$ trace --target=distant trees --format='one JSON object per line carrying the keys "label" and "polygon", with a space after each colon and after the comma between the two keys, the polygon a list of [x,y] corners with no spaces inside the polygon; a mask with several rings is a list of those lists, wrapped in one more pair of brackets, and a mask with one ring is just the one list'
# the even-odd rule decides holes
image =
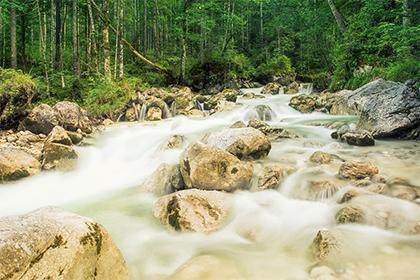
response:
{"label": "distant trees", "polygon": [[[149,83],[168,81],[161,76],[171,77],[170,82],[206,85],[220,79],[257,79],[278,73],[294,72],[300,79],[317,82],[325,88],[331,81],[339,87],[345,87],[362,65],[370,65],[378,69],[393,67],[395,73],[412,73],[418,52],[419,30],[418,23],[419,13],[412,1],[340,0],[210,0],[206,1],[190,0],[9,0],[0,2],[0,66],[22,69],[40,77],[47,93],[68,88],[75,92],[88,83],[86,78],[102,76],[117,81],[127,76],[141,76]],[[78,98],[82,95],[72,93],[58,97]]]}

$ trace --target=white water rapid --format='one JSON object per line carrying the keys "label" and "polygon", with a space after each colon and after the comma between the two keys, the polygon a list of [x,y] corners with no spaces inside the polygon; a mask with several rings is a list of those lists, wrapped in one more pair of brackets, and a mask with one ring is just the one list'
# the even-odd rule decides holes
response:
{"label": "white water rapid", "polygon": [[[420,186],[420,143],[408,141],[378,141],[375,147],[353,147],[331,140],[329,125],[354,121],[354,116],[332,116],[321,113],[301,114],[288,106],[290,95],[275,95],[262,99],[238,100],[239,106],[233,111],[218,113],[202,119],[180,116],[153,123],[124,123],[110,127],[101,135],[96,138],[93,146],[77,147],[80,157],[76,170],[67,173],[48,172],[13,183],[0,185],[0,216],[25,213],[44,206],[57,206],[92,218],[105,226],[123,253],[131,270],[132,279],[164,279],[192,257],[202,254],[211,254],[231,261],[226,263],[226,267],[212,267],[216,271],[222,271],[233,263],[241,272],[244,279],[308,279],[308,271],[312,264],[307,255],[307,250],[319,229],[328,228],[346,237],[343,246],[344,256],[330,265],[351,279],[420,279],[420,235],[406,235],[362,225],[336,225],[334,218],[338,206],[336,197],[326,194],[323,200],[313,201],[304,196],[304,181],[310,178],[333,177],[337,170],[310,166],[306,161],[313,152],[320,150],[332,153],[346,159],[368,158],[378,166],[381,171],[389,176],[401,176]],[[139,192],[137,188],[161,163],[177,163],[183,150],[162,150],[162,146],[172,134],[184,135],[189,143],[201,138],[205,133],[227,127],[238,121],[247,121],[256,115],[255,107],[262,104],[268,105],[274,113],[269,124],[283,126],[305,137],[294,139],[284,139],[272,143],[272,150],[266,160],[292,164],[298,168],[297,172],[287,178],[278,191],[240,192],[235,194],[234,211],[227,226],[218,232],[207,235],[195,233],[169,233],[152,215],[152,207],[156,197]],[[418,206],[413,203],[389,197],[384,203],[406,211]],[[260,89],[247,90],[259,94]]]}

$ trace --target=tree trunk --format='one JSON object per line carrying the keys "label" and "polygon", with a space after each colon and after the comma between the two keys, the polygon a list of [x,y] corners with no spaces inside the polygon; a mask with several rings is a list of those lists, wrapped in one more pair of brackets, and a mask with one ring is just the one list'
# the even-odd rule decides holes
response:
{"label": "tree trunk", "polygon": [[10,10],[10,30],[11,50],[11,68],[16,69],[17,67],[17,57],[16,38],[16,11],[14,7],[13,6]]}
{"label": "tree trunk", "polygon": [[73,15],[72,32],[72,56],[73,68],[73,72],[75,76],[79,76],[80,75],[80,71],[78,55],[78,39],[77,24],[78,20],[77,13],[77,0],[72,0],[72,11]]}
{"label": "tree trunk", "polygon": [[50,0],[50,40],[50,50],[49,48],[50,54],[50,62],[51,68],[53,67],[54,63],[54,34],[55,30],[54,17],[55,12],[54,5],[54,0]]}
{"label": "tree trunk", "polygon": [[3,37],[3,21],[2,8],[0,5],[0,67],[4,67],[4,54],[3,49],[4,51],[3,44],[4,44]]}
{"label": "tree trunk", "polygon": [[264,33],[263,26],[264,28],[263,23],[263,4],[264,3],[260,2],[260,38],[262,45],[264,42]]}
{"label": "tree trunk", "polygon": [[105,76],[111,79],[112,77],[110,61],[110,52],[109,31],[109,0],[104,0],[103,5],[104,22],[103,27],[103,45],[104,65],[104,72]]}
{"label": "tree trunk", "polygon": [[62,11],[62,0],[55,0],[56,2],[56,9],[55,14],[56,12],[55,33],[55,69],[61,71],[62,69],[62,44],[61,46],[62,40],[62,19],[61,15]]}
{"label": "tree trunk", "polygon": [[20,15],[19,20],[20,18],[20,36],[19,53],[20,59],[19,57],[20,62],[20,64],[19,62],[21,68],[25,68],[26,66],[26,41],[27,23],[27,19],[24,11]]}
{"label": "tree trunk", "polygon": [[148,42],[147,37],[148,39],[147,26],[147,0],[144,0],[144,20],[143,25],[144,30],[143,31],[143,35],[144,51],[147,51]]}
{"label": "tree trunk", "polygon": [[341,15],[337,9],[333,1],[334,0],[327,0],[329,6],[334,17],[341,32],[341,33],[345,33],[346,31],[346,27],[344,23],[343,19]]}
{"label": "tree trunk", "polygon": [[119,13],[119,25],[120,23],[119,31],[120,31],[118,43],[119,43],[118,49],[119,47],[118,56],[118,78],[121,79],[124,77],[124,47],[121,38],[123,38],[124,34],[124,0],[120,0]]}
{"label": "tree trunk", "polygon": [[45,77],[46,91],[48,97],[50,92],[49,85],[48,65],[46,54],[46,49],[44,29],[45,24],[44,19],[44,17],[41,12],[39,0],[37,2],[37,4],[38,14],[40,26],[40,32],[39,36],[40,40],[40,46],[43,62],[44,73]]}
{"label": "tree trunk", "polygon": [[90,35],[88,39],[88,43],[91,48],[92,59],[94,68],[96,72],[99,72],[99,67],[97,55],[96,33],[96,31],[94,21],[92,8],[92,4],[91,0],[88,0],[88,9],[89,27]]}

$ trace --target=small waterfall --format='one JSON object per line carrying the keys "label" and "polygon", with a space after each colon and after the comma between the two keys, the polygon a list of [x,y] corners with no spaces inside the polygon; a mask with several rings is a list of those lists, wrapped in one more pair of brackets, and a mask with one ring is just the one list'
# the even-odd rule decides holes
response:
{"label": "small waterfall", "polygon": [[145,121],[147,112],[147,108],[148,109],[146,104],[143,104],[140,110],[139,119],[139,121]]}
{"label": "small waterfall", "polygon": [[170,111],[172,115],[172,116],[176,116],[177,114],[177,109],[176,102],[172,102],[171,106],[170,107]]}
{"label": "small waterfall", "polygon": [[313,91],[313,83],[301,83],[299,89],[299,93],[306,94],[311,94]]}
{"label": "small waterfall", "polygon": [[162,118],[164,119],[171,118],[173,116],[169,107],[165,102],[164,105],[162,112]]}
{"label": "small waterfall", "polygon": [[285,88],[284,87],[280,87],[279,90],[279,94],[281,95],[285,94]]}
{"label": "small waterfall", "polygon": [[262,104],[263,105],[259,105],[254,108],[258,116],[258,119],[262,121],[271,121],[276,115],[274,111],[268,105]]}
{"label": "small waterfall", "polygon": [[203,112],[205,111],[204,104],[205,103],[201,103],[197,100],[195,100],[196,106],[197,109]]}

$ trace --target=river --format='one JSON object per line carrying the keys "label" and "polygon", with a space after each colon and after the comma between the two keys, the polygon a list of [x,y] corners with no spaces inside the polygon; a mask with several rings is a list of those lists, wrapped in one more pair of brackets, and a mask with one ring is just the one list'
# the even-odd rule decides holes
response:
{"label": "river", "polygon": [[[392,177],[403,177],[420,186],[420,143],[412,141],[378,141],[375,147],[353,147],[330,139],[331,128],[334,124],[356,121],[354,116],[332,116],[321,113],[302,114],[287,106],[291,96],[277,95],[259,99],[239,99],[237,108],[232,111],[219,113],[203,118],[179,116],[154,123],[123,123],[112,126],[93,140],[95,145],[77,148],[80,156],[76,169],[70,172],[50,172],[2,186],[0,190],[0,215],[21,214],[45,206],[53,205],[90,217],[104,225],[125,256],[133,279],[164,279],[192,257],[201,254],[211,254],[223,260],[228,259],[226,267],[213,267],[214,271],[222,273],[230,264],[239,269],[244,279],[307,279],[309,266],[313,265],[307,255],[307,250],[319,229],[327,228],[340,233],[344,237],[343,255],[330,264],[337,270],[342,271],[346,279],[420,279],[420,235],[406,235],[373,227],[360,225],[336,225],[334,217],[338,207],[336,194],[327,194],[321,199],[316,200],[308,198],[304,182],[309,178],[334,177],[338,167],[333,166],[322,168],[310,165],[307,160],[312,153],[319,150],[335,154],[344,159],[368,159],[378,166],[382,174]],[[137,187],[162,163],[177,163],[183,150],[166,150],[161,147],[172,134],[184,135],[190,144],[206,133],[228,127],[237,121],[247,121],[255,116],[255,106],[263,104],[269,105],[273,112],[270,124],[283,126],[305,137],[293,139],[284,139],[272,143],[272,149],[266,161],[275,161],[295,165],[298,170],[279,187],[278,191],[238,192],[234,194],[234,209],[229,222],[222,230],[208,235],[193,233],[170,233],[151,215],[155,196],[139,192]],[[387,198],[383,201],[405,211],[417,210],[418,205],[394,198]],[[261,89],[249,89],[256,94]]]}

